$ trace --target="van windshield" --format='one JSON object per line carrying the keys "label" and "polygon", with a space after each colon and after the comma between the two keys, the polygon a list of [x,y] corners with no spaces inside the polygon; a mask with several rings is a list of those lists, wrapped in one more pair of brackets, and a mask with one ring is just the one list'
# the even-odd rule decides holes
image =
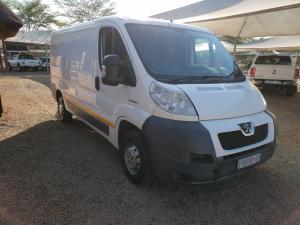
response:
{"label": "van windshield", "polygon": [[292,64],[291,57],[287,56],[280,56],[274,55],[276,56],[261,56],[257,57],[255,64],[266,65],[290,65]]}
{"label": "van windshield", "polygon": [[170,83],[201,83],[240,82],[245,80],[245,77],[240,70],[224,47],[214,35],[196,30],[172,27],[152,25],[130,24],[126,24],[126,28],[137,51],[147,71],[151,76],[160,81]]}

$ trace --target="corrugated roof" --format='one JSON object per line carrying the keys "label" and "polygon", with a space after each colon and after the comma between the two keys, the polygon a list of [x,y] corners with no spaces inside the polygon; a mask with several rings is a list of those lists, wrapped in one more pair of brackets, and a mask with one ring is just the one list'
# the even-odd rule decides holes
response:
{"label": "corrugated roof", "polygon": [[33,31],[29,32],[19,32],[15,37],[9,38],[5,41],[8,42],[15,42],[31,44],[46,45],[50,45],[50,42],[52,31]]}

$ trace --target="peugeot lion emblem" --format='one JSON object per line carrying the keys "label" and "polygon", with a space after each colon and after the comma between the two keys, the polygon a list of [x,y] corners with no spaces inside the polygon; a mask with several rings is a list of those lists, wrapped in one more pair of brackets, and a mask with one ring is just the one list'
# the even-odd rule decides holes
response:
{"label": "peugeot lion emblem", "polygon": [[249,136],[253,135],[255,131],[255,127],[253,123],[252,122],[249,122],[245,123],[239,124],[241,131],[242,132],[244,136]]}

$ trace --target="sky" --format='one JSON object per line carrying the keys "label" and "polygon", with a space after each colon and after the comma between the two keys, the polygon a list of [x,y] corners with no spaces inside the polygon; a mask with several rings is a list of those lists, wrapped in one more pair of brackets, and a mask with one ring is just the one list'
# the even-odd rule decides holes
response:
{"label": "sky", "polygon": [[190,4],[196,2],[200,1],[198,0],[114,0],[118,13],[125,16],[140,17],[150,16],[155,14],[173,9]]}
{"label": "sky", "polygon": [[[173,9],[180,7],[197,2],[201,1],[199,0],[112,0],[110,1],[115,2],[116,10],[117,14],[121,15],[135,18],[144,17],[150,16],[155,14]],[[51,7],[54,11],[56,10],[54,5],[53,4],[53,0],[43,0],[44,3],[46,3],[51,6]]]}

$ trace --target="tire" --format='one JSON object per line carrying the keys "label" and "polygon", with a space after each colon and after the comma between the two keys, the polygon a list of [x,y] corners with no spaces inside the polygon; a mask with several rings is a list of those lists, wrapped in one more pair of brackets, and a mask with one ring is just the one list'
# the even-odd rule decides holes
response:
{"label": "tire", "polygon": [[59,120],[63,123],[70,123],[72,120],[72,114],[68,111],[67,110],[65,106],[64,101],[62,97],[59,97],[57,102],[58,104],[58,114]]}
{"label": "tire", "polygon": [[133,184],[138,185],[150,186],[153,182],[153,179],[151,169],[151,162],[148,150],[147,151],[146,145],[141,134],[138,130],[134,130],[127,133],[121,138],[121,159],[124,171],[127,177]]}
{"label": "tire", "polygon": [[287,86],[286,89],[286,95],[289,97],[294,97],[297,92],[297,86]]}
{"label": "tire", "polygon": [[8,67],[9,71],[12,71],[12,68],[8,62]]}
{"label": "tire", "polygon": [[17,70],[18,72],[22,72],[26,71],[26,70],[25,66],[24,68],[19,65],[21,64],[17,64]]}
{"label": "tire", "polygon": [[17,64],[17,70],[18,72],[22,72],[22,67],[21,69],[20,64]]}

